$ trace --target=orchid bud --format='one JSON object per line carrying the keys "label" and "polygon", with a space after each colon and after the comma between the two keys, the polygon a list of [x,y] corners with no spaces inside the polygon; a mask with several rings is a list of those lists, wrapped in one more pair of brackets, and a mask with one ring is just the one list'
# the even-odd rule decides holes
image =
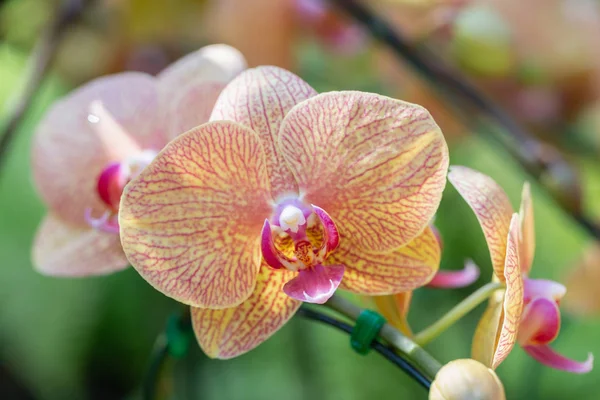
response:
{"label": "orchid bud", "polygon": [[440,370],[437,374],[432,384],[429,395],[429,400],[501,400],[506,399],[503,385],[494,371],[488,368],[483,364],[472,359],[461,359],[452,361],[444,366]]}

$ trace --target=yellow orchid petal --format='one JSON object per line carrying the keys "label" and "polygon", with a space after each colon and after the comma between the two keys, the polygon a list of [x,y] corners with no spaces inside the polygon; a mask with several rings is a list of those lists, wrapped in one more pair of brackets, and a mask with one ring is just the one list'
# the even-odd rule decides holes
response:
{"label": "yellow orchid petal", "polygon": [[103,275],[127,268],[129,263],[122,250],[118,235],[100,232],[92,229],[73,225],[63,221],[54,215],[48,214],[43,220],[37,232],[33,247],[32,255],[34,266],[38,272],[46,275],[72,277],[79,276]]}
{"label": "yellow orchid petal", "polygon": [[408,291],[393,295],[381,296],[374,296],[372,299],[376,308],[384,317],[392,325],[401,331],[406,336],[412,336],[412,331],[408,322],[407,317],[412,297],[412,291]]}
{"label": "yellow orchid petal", "polygon": [[405,246],[387,253],[374,253],[358,249],[342,236],[338,249],[329,256],[326,263],[346,265],[346,269],[340,287],[358,294],[374,296],[388,295],[413,290],[426,284],[431,280],[439,268],[441,253],[438,241],[429,227],[424,232]]}
{"label": "yellow orchid petal", "polygon": [[520,232],[519,216],[515,213],[511,220],[507,241],[506,263],[504,269],[504,279],[506,283],[506,289],[495,292],[491,298],[487,309],[479,323],[475,333],[472,350],[475,359],[494,369],[506,358],[516,343],[523,307],[523,279],[521,273],[519,257],[519,238]]}
{"label": "yellow orchid petal", "polygon": [[296,179],[300,189],[308,201],[328,211],[345,237],[362,250],[374,252],[386,252],[405,245],[422,232],[431,220],[439,204],[444,187],[448,161],[447,146],[441,131],[427,111],[420,106],[376,94],[348,91],[321,94],[303,102],[290,111],[283,121],[279,138],[279,148]]}
{"label": "yellow orchid petal", "polygon": [[511,204],[504,190],[492,179],[488,176],[466,167],[458,166],[451,166],[448,179],[473,210],[481,226],[489,248],[495,275],[504,282],[504,268],[508,233],[513,211]]}
{"label": "yellow orchid petal", "polygon": [[281,123],[288,111],[297,104],[317,94],[307,83],[292,73],[283,69],[269,66],[246,70],[228,84],[217,101],[210,119],[211,121],[222,120],[228,120],[237,122],[254,130],[260,137],[266,156],[268,173],[270,178],[272,195],[276,201],[278,196],[292,193],[297,194],[297,186],[294,179],[277,147],[277,139]]}
{"label": "yellow orchid petal", "polygon": [[519,213],[521,228],[521,240],[520,249],[521,269],[524,274],[528,274],[531,268],[533,261],[535,250],[535,248],[534,214],[530,185],[527,181],[523,187]]}
{"label": "yellow orchid petal", "polygon": [[295,273],[284,269],[274,270],[263,264],[254,291],[250,297],[237,307],[218,310],[197,308],[192,308],[192,318],[194,330],[198,341],[204,352],[211,358],[229,359],[250,351],[270,337],[289,320],[300,306],[301,302],[286,295],[282,290],[284,283],[294,278]]}
{"label": "yellow orchid petal", "polygon": [[121,199],[119,219],[123,247],[131,263],[142,276],[159,291],[181,302],[198,307],[225,308],[238,305],[250,296],[254,288],[261,257],[258,241],[263,223],[270,213],[269,187],[264,155],[258,136],[251,130],[233,122],[221,121],[206,124],[193,129],[171,142],[141,174],[127,185]]}
{"label": "yellow orchid petal", "polygon": [[491,296],[487,307],[476,328],[472,344],[472,357],[476,360],[481,362],[490,368],[493,363],[493,359],[499,332],[501,328],[500,324],[503,317],[503,311],[504,289],[500,289]]}
{"label": "yellow orchid petal", "polygon": [[507,250],[505,259],[504,274],[506,285],[506,290],[504,296],[502,326],[499,333],[497,345],[491,367],[494,369],[507,357],[516,342],[523,309],[523,301],[524,295],[523,280],[519,256],[520,256],[520,223],[518,214],[515,213],[512,218],[509,229],[507,241]]}

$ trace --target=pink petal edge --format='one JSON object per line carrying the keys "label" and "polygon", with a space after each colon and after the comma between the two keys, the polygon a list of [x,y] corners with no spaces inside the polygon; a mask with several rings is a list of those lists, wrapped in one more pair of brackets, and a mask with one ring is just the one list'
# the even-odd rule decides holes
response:
{"label": "pink petal edge", "polygon": [[334,222],[330,216],[324,210],[319,207],[312,205],[315,213],[319,219],[324,229],[325,235],[325,243],[327,247],[327,253],[331,252],[337,248],[339,244],[340,238],[339,232]]}
{"label": "pink petal edge", "polygon": [[324,266],[319,264],[311,268],[299,271],[298,276],[284,284],[283,290],[287,295],[295,299],[305,302],[320,304],[324,303],[332,296],[342,280],[345,268],[343,265],[330,265]]}
{"label": "pink petal edge", "polygon": [[468,286],[475,282],[478,278],[480,274],[480,271],[477,265],[471,260],[467,260],[463,269],[455,271],[449,271],[439,270],[434,277],[428,284],[427,287],[438,288],[460,288]]}
{"label": "pink petal edge", "polygon": [[562,370],[568,372],[580,374],[587,373],[591,371],[593,367],[593,362],[594,358],[592,353],[588,353],[588,357],[586,361],[582,362],[574,361],[559,354],[547,345],[541,345],[537,346],[527,346],[523,347],[528,354],[537,361],[552,368]]}

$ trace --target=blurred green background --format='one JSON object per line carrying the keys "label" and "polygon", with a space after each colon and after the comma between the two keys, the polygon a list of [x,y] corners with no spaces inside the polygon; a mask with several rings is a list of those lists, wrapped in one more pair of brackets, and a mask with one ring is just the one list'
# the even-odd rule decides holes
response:
{"label": "blurred green background", "polygon": [[[132,269],[105,277],[78,279],[58,279],[38,275],[31,266],[30,249],[36,228],[45,210],[35,192],[30,175],[30,141],[37,122],[52,101],[95,76],[131,68],[154,72],[171,60],[206,43],[224,41],[239,46],[252,64],[275,63],[291,68],[320,91],[350,89],[374,91],[415,101],[428,89],[415,89],[417,79],[401,65],[384,60],[378,47],[368,42],[355,51],[331,51],[329,39],[313,21],[286,21],[286,14],[276,14],[278,24],[266,19],[275,36],[294,24],[292,45],[286,57],[263,36],[254,39],[273,52],[258,50],[229,32],[205,28],[231,14],[231,20],[243,33],[244,19],[229,9],[203,1],[98,1],[68,33],[51,72],[39,90],[0,169],[0,399],[131,399],[139,397],[139,388],[155,339],[179,305],[150,288]],[[170,382],[173,399],[425,399],[425,391],[375,353],[362,357],[351,350],[348,337],[328,327],[297,317],[257,350],[230,361],[208,360],[195,345],[185,358],[174,363]],[[417,290],[409,318],[415,330],[425,327],[492,276],[488,251],[474,216],[452,187],[448,187],[435,222],[444,238],[443,269],[461,269],[465,258],[472,258],[483,269],[480,279],[470,288],[458,290]],[[1,38],[0,51],[0,126],[4,124],[22,85],[28,55],[58,6],[58,1],[15,0],[0,3]],[[533,182],[537,238],[537,249],[532,276],[563,281],[567,272],[581,256],[590,238],[548,197],[546,190]],[[509,399],[597,399],[600,388],[597,369],[586,375],[573,375],[541,366],[517,347],[498,369]],[[492,176],[505,188],[517,208],[523,181],[531,180],[509,154],[492,141],[461,126],[448,122],[452,164],[468,165]],[[600,319],[592,317],[580,318],[564,313],[561,333],[553,346],[565,355],[582,361],[589,351],[600,356]],[[441,362],[468,357],[474,327],[483,310],[481,306],[427,347]],[[591,214],[599,212],[600,168],[595,154],[590,158],[568,149],[564,152],[582,171],[584,203]],[[597,141],[596,125],[586,125],[572,135],[593,144]],[[563,127],[582,127],[581,119],[555,111]],[[439,106],[430,109],[445,131],[448,111]],[[554,134],[541,138],[560,146],[575,139]],[[561,91],[566,77],[544,82],[544,88]],[[264,11],[278,8],[277,2],[257,1],[255,6]],[[595,97],[580,106],[589,116]],[[406,77],[394,82],[395,75],[385,72],[389,67]],[[499,80],[509,87],[514,70]],[[539,131],[539,122],[525,121]]]}

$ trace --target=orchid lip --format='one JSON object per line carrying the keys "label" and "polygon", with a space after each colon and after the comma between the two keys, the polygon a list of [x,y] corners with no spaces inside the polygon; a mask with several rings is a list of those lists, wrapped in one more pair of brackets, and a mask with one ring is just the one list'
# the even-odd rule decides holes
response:
{"label": "orchid lip", "polygon": [[[285,284],[283,290],[288,296],[301,301],[321,304],[331,297],[341,282],[345,269],[344,265],[330,265],[324,266],[323,263],[329,254],[339,246],[340,237],[336,225],[329,215],[322,209],[313,205],[308,206],[297,199],[286,199],[276,206],[274,214],[270,220],[266,218],[261,233],[261,250],[265,263],[276,270],[284,268],[299,273],[296,277]],[[314,213],[323,228],[323,235],[322,242],[319,247],[313,246],[307,235],[308,221]],[[276,245],[273,238],[273,227],[278,227],[291,238],[293,245],[293,255],[286,255]]]}

